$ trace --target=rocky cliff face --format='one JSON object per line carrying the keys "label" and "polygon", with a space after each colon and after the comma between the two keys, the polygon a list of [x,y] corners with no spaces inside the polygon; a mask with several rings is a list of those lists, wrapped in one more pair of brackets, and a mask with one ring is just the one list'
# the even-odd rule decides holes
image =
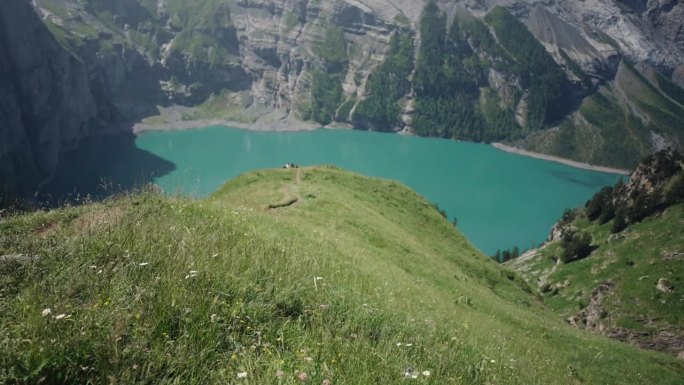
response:
{"label": "rocky cliff face", "polygon": [[[90,65],[92,72],[103,73],[103,82],[111,89],[116,105],[126,116],[144,111],[130,111],[132,107],[149,110],[157,105],[181,104],[188,106],[204,105],[210,111],[221,110],[224,118],[251,123],[268,113],[274,121],[294,114],[300,120],[310,114],[313,72],[340,72],[345,96],[359,92],[370,71],[382,61],[391,34],[399,25],[395,18],[402,15],[401,4],[385,7],[386,1],[368,5],[355,1],[331,1],[317,2],[301,0],[265,1],[224,1],[208,0],[190,3],[174,0],[145,1],[141,0],[103,0],[84,3],[68,0],[61,1],[35,0],[35,6],[46,22]],[[336,69],[329,67],[319,48],[327,44],[326,33],[332,28],[343,32],[346,64]],[[423,7],[414,4],[408,8],[415,19]],[[404,15],[401,27],[409,28],[410,20]],[[199,109],[193,117],[206,117],[206,111]]]}
{"label": "rocky cliff face", "polygon": [[[205,0],[194,5],[172,0],[149,1],[145,0],[98,0],[85,4],[72,0],[35,0],[35,5],[47,23],[84,57],[125,61],[109,69],[107,86],[115,88],[122,80],[115,77],[143,72],[141,63],[136,63],[140,54],[155,71],[137,80],[147,79],[151,88],[161,89],[172,102],[196,105],[225,90],[243,95],[220,101],[245,106],[257,105],[286,113],[299,110],[311,100],[311,71],[325,69],[325,64],[315,48],[325,41],[325,31],[330,28],[340,28],[344,33],[350,63],[343,78],[345,100],[364,92],[367,76],[383,61],[392,32],[405,28],[417,31],[426,1],[388,0],[343,0],[316,2],[301,0],[251,0],[225,1]],[[587,0],[580,2],[541,0],[466,0],[438,2],[450,19],[463,10],[481,18],[495,6],[505,6],[529,28],[559,64],[570,67],[570,60],[596,81],[613,79],[621,57],[661,69],[669,77],[679,78],[677,69],[684,61],[681,14],[683,6],[676,1],[650,1],[646,4],[636,1]],[[578,77],[568,68],[569,78]],[[140,81],[130,82],[140,88]],[[419,35],[415,45],[420,46]]]}
{"label": "rocky cliff face", "polygon": [[79,139],[91,133],[97,122],[105,112],[100,109],[89,83],[86,67],[67,51],[61,47],[27,2],[20,0],[7,0],[0,3],[0,184],[11,193],[21,195],[30,194],[39,182],[51,174],[55,169],[61,152],[77,143]]}
{"label": "rocky cliff face", "polygon": [[[3,141],[6,169],[27,169],[35,182],[49,173],[63,146],[39,150],[40,142],[73,144],[92,129],[91,119],[108,122],[134,121],[157,114],[158,107],[181,105],[192,108],[152,120],[221,119],[266,127],[281,124],[293,127],[309,119],[325,125],[332,120],[380,130],[394,130],[480,141],[501,140],[534,150],[599,164],[628,167],[653,150],[668,146],[679,147],[684,143],[684,103],[680,87],[684,81],[683,6],[679,1],[584,0],[571,2],[556,0],[437,0],[445,24],[444,51],[454,77],[444,94],[460,93],[456,101],[415,92],[416,81],[422,81],[420,59],[425,37],[422,25],[426,1],[392,0],[206,0],[191,2],[176,0],[33,0],[33,6],[48,28],[40,25],[23,0],[11,0],[0,8],[4,27],[2,71],[45,66],[43,57],[51,57],[55,79],[43,84],[41,91],[24,89],[38,83],[34,75],[2,81],[13,86],[3,88],[7,140]],[[531,47],[537,62],[528,61],[524,53],[510,51],[500,24],[511,20],[491,15],[496,6],[502,6],[519,21],[544,50]],[[50,107],[11,114],[28,100],[39,101],[49,97],[43,90],[48,83],[59,89],[60,103],[48,103]],[[429,111],[456,111],[441,129]],[[25,19],[32,32],[15,39],[20,32],[15,23]],[[51,127],[54,137],[32,134],[40,124]],[[553,74],[551,81],[537,80],[539,67]],[[605,119],[595,111],[610,111],[613,115]],[[390,44],[394,35],[402,37],[394,48]],[[19,40],[32,58],[25,60]],[[418,64],[415,69],[404,62],[407,57]],[[452,32],[454,20],[459,20],[460,30]],[[28,193],[30,183],[16,191]],[[31,119],[32,129],[26,129],[25,119]],[[60,121],[59,126],[48,122],[47,118]],[[453,131],[456,126],[476,128]],[[631,139],[617,142],[610,139],[616,137]],[[378,93],[391,96],[377,99]],[[552,60],[544,59],[543,50]]]}

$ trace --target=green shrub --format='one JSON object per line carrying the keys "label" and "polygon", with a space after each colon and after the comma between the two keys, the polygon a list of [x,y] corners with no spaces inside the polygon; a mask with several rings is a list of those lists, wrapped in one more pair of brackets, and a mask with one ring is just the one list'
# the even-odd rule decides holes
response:
{"label": "green shrub", "polygon": [[626,210],[623,206],[619,206],[616,210],[611,229],[611,233],[618,233],[628,227]]}
{"label": "green shrub", "polygon": [[568,263],[585,258],[593,251],[592,242],[592,238],[590,234],[585,232],[568,232],[563,238],[561,244],[563,248],[563,252],[561,255],[561,262]]}
{"label": "green shrub", "polygon": [[603,188],[597,193],[587,202],[586,207],[586,215],[590,221],[594,221],[600,217],[601,217],[605,207],[612,201],[613,188],[609,186]]}
{"label": "green shrub", "polygon": [[327,72],[332,73],[336,73],[343,72],[349,62],[349,58],[347,52],[347,45],[343,31],[339,28],[335,27],[331,27],[326,30],[325,41],[317,44],[314,47],[314,52],[325,61],[327,67]]}

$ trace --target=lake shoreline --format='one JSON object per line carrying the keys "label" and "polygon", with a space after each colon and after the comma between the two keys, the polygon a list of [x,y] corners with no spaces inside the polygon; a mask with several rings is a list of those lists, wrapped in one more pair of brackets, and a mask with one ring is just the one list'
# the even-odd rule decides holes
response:
{"label": "lake shoreline", "polygon": [[[133,133],[137,135],[144,132],[157,131],[179,131],[197,129],[212,126],[224,126],[253,131],[268,132],[282,132],[313,131],[319,129],[354,129],[345,123],[338,126],[324,126],[311,122],[304,122],[289,114],[280,114],[273,112],[264,115],[253,122],[242,122],[224,119],[205,119],[183,120],[183,111],[192,109],[175,106],[165,109],[163,122],[153,123],[142,121],[134,124],[132,128]],[[505,152],[558,163],[585,170],[609,173],[628,176],[632,171],[616,168],[593,165],[560,157],[533,152],[500,143],[491,143],[492,147]]]}
{"label": "lake shoreline", "polygon": [[261,131],[265,132],[272,131],[278,132],[297,131],[312,131],[323,127],[322,126],[304,122],[300,122],[296,125],[285,122],[278,122],[278,124],[248,123],[217,119],[198,119],[200,120],[177,121],[162,123],[157,123],[153,124],[140,122],[133,125],[133,133],[136,134],[152,131],[178,131],[196,129],[212,126],[223,126],[254,131]]}
{"label": "lake shoreline", "polygon": [[623,169],[593,165],[555,156],[538,153],[529,151],[499,143],[491,143],[491,146],[499,150],[515,154],[529,157],[558,163],[585,170],[609,173],[627,176],[631,175],[631,171]]}
{"label": "lake shoreline", "polygon": [[214,118],[184,119],[185,114],[195,112],[194,108],[178,106],[172,106],[160,110],[161,114],[158,118],[163,121],[153,121],[154,117],[133,124],[132,128],[133,134],[138,134],[149,131],[176,131],[196,129],[212,126],[224,126],[254,131],[260,131],[264,132],[269,131],[283,132],[302,131],[312,131],[323,127],[319,123],[301,121],[289,113],[274,111],[260,115],[258,119],[250,122],[243,122],[234,120]]}

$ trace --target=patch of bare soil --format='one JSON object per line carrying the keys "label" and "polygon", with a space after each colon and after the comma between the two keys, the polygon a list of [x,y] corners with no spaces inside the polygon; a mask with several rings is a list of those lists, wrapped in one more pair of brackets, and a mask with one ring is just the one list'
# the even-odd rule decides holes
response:
{"label": "patch of bare soil", "polygon": [[72,230],[77,233],[91,233],[100,231],[118,223],[126,211],[121,207],[116,206],[114,207],[107,207],[100,209],[87,212],[74,220],[71,225]]}

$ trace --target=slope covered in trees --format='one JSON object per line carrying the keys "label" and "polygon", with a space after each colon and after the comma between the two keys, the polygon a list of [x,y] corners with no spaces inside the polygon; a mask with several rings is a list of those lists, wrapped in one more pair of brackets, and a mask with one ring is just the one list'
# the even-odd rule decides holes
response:
{"label": "slope covered in trees", "polygon": [[[445,13],[431,0],[424,8],[420,25],[420,47],[417,53],[416,65],[411,84],[414,100],[411,128],[418,135],[486,142],[520,139],[527,131],[544,129],[567,113],[569,104],[567,98],[570,86],[563,72],[529,31],[504,8],[495,8],[485,19],[497,34],[496,38],[482,21],[466,13],[457,14],[448,26]],[[406,80],[412,69],[406,62],[409,52],[409,44],[398,47],[395,41],[390,49],[387,62],[370,77],[368,88],[370,96],[360,104],[356,116],[359,121],[367,121],[376,130],[392,130],[397,126],[400,109],[395,102],[410,90]],[[491,69],[504,76],[519,79],[520,87],[510,100],[503,100],[489,79]],[[527,113],[522,128],[516,120],[514,110],[524,93],[527,97]],[[402,52],[401,58],[397,58],[396,52]],[[391,65],[397,61],[406,65]],[[510,29],[510,36],[503,36]]]}
{"label": "slope covered in trees", "polygon": [[477,78],[467,72],[461,60],[473,54],[466,41],[462,37],[458,22],[454,22],[451,28],[447,32],[446,17],[434,2],[429,2],[425,7],[421,23],[421,42],[413,85],[416,97],[415,108],[412,125],[416,133],[420,135],[474,140],[478,141],[482,140],[483,119],[477,108],[479,93]]}
{"label": "slope covered in trees", "polygon": [[539,41],[533,36],[523,24],[510,14],[508,10],[502,7],[496,7],[485,16],[485,21],[492,27],[501,46],[512,56],[515,61],[510,71],[515,74],[521,79],[522,87],[528,91],[528,106],[527,127],[533,130],[543,129],[565,117],[572,107],[570,85],[565,74]]}
{"label": "slope covered in trees", "polygon": [[315,46],[315,53],[324,60],[324,68],[313,71],[313,77],[312,98],[311,102],[312,108],[310,118],[324,125],[336,120],[337,115],[337,111],[343,102],[342,80],[347,68],[349,61],[347,50],[347,45],[342,30],[336,27],[331,26],[326,31],[325,40]]}
{"label": "slope covered in trees", "polygon": [[412,34],[405,31],[400,31],[392,35],[389,48],[384,63],[370,77],[366,86],[366,98],[360,102],[354,113],[353,120],[357,128],[370,128],[381,131],[389,131],[400,125],[400,117],[402,109],[398,101],[410,92],[411,86],[409,77],[414,67],[414,46]]}

